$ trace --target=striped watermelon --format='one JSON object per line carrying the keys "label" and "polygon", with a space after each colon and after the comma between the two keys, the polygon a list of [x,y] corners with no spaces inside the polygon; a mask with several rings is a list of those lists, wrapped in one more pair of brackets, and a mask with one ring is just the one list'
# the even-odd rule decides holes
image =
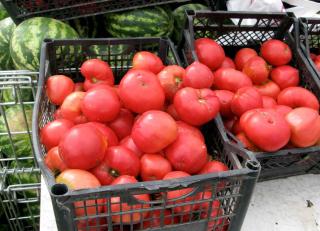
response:
{"label": "striped watermelon", "polygon": [[81,38],[96,38],[98,33],[98,22],[96,18],[97,17],[88,17],[84,18],[79,18],[68,21],[67,22],[68,24],[76,30]]}
{"label": "striped watermelon", "polygon": [[8,17],[0,21],[0,66],[0,70],[9,70],[14,69],[13,63],[10,54],[10,40],[13,32],[16,26],[10,17]]}
{"label": "striped watermelon", "polygon": [[0,1],[0,20],[1,20],[9,16],[6,10]]}
{"label": "striped watermelon", "polygon": [[[48,18],[42,17],[36,17],[27,20],[18,25],[16,29],[14,30],[10,44],[10,53],[14,64],[17,69],[23,69],[35,71],[39,71],[40,57],[40,52],[43,39],[47,38],[56,39],[75,39],[79,38],[77,32],[71,27],[69,25],[55,19]],[[61,52],[64,52],[65,48],[62,47]]]}
{"label": "striped watermelon", "polygon": [[155,7],[151,8],[145,8],[122,12],[120,13],[114,13],[106,15],[107,25],[107,30],[112,36],[117,37],[157,37],[170,36],[173,30],[173,19],[172,15],[167,13],[163,8],[159,7]]}

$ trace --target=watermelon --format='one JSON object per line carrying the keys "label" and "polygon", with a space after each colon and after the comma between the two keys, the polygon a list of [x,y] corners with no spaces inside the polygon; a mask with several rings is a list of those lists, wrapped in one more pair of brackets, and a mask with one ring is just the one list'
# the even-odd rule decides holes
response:
{"label": "watermelon", "polygon": [[9,16],[6,10],[0,1],[0,20],[1,20]]}
{"label": "watermelon", "polygon": [[10,17],[1,20],[0,23],[0,70],[10,70],[14,69],[13,63],[10,54],[10,40],[13,32],[16,26]]}
{"label": "watermelon", "polygon": [[111,34],[112,36],[121,38],[126,37],[159,37],[170,36],[173,30],[173,19],[172,15],[167,13],[163,8],[159,7],[155,7],[151,8],[145,8],[122,12],[118,13],[114,13],[108,14],[106,16],[107,32]]}
{"label": "watermelon", "polygon": [[[14,64],[17,69],[29,70],[34,71],[38,71],[40,63],[40,52],[43,39],[47,38],[54,39],[75,39],[80,38],[78,34],[72,27],[67,24],[55,19],[48,18],[42,17],[36,17],[27,20],[18,25],[14,31],[12,37],[10,44],[10,53]],[[58,50],[61,52],[67,52],[65,46]]]}
{"label": "watermelon", "polygon": [[76,30],[81,38],[96,38],[98,33],[98,22],[96,18],[97,17],[88,17],[84,18],[79,18],[68,21],[67,22],[68,24]]}

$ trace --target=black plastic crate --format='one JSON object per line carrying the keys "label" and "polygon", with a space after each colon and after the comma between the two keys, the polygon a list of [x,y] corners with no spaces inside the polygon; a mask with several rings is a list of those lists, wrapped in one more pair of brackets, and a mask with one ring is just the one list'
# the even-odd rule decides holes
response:
{"label": "black plastic crate", "polygon": [[[183,205],[188,206],[196,206],[206,201],[210,204],[208,211],[177,213],[169,216],[179,220],[179,224],[163,226],[161,219],[161,228],[153,230],[207,230],[208,220],[211,219],[214,231],[231,230],[240,230],[260,169],[259,163],[254,158],[250,159],[246,153],[227,152],[221,140],[214,135],[217,130],[214,123],[210,123],[203,128],[209,153],[229,166],[230,171],[213,174],[195,176],[167,181],[161,181],[141,182],[134,184],[111,186],[106,186],[95,189],[75,191],[69,190],[66,185],[56,184],[53,173],[45,166],[44,161],[45,151],[39,140],[39,128],[43,127],[47,122],[53,120],[52,115],[55,109],[49,102],[44,90],[45,81],[52,74],[64,74],[72,77],[76,81],[81,79],[79,68],[84,60],[91,58],[99,58],[109,62],[118,81],[132,65],[131,61],[135,51],[147,50],[158,54],[165,64],[180,64],[173,45],[169,40],[157,38],[134,38],[130,39],[59,40],[46,40],[43,45],[41,62],[40,77],[33,119],[33,140],[37,160],[49,190],[52,199],[58,230],[80,230],[76,228],[81,222],[87,230],[95,226],[99,226],[98,230],[142,230],[145,219],[140,213],[159,210],[161,218],[164,219],[164,214],[165,209],[175,208]],[[82,202],[87,199],[93,200],[100,205],[110,208],[112,197],[120,197],[120,202],[134,205],[130,211],[122,211],[122,209],[117,213],[108,209],[102,212],[98,212],[98,205],[93,205],[95,212],[89,216],[76,217],[74,209],[82,207],[87,212],[90,206]],[[167,198],[167,192],[183,188],[191,188],[190,194],[183,197],[193,198],[191,197],[210,188],[213,192],[210,198],[204,198],[200,200],[185,200],[181,198],[169,202]],[[141,218],[137,224],[112,223],[112,216],[128,214],[132,215],[137,212]],[[141,194],[152,194],[150,202],[143,202],[138,200],[133,196]],[[200,217],[203,213],[218,210],[217,217]],[[126,48],[119,53],[112,53],[111,49],[117,47]],[[219,208],[213,208],[211,201],[219,200]],[[98,53],[93,52],[97,46],[106,46]],[[59,51],[63,48],[73,52],[66,53]],[[74,202],[79,202],[83,205],[75,208]],[[100,218],[105,220],[100,224],[96,221]],[[104,199],[103,203],[97,200]]]}
{"label": "black plastic crate", "polygon": [[[214,12],[202,11],[200,12],[188,11],[188,22],[185,32],[185,42],[182,51],[186,64],[187,65],[198,59],[193,45],[195,39],[203,37],[208,37],[213,39],[223,46],[227,55],[233,57],[240,48],[246,47],[250,47],[258,50],[262,42],[272,38],[280,39],[286,42],[292,50],[293,55],[293,59],[290,64],[299,69],[301,80],[300,85],[310,90],[320,99],[320,82],[303,53],[299,47],[297,21],[292,15],[288,15],[284,13],[233,12]],[[283,149],[276,152],[253,152],[245,149],[237,139],[230,132],[226,130],[221,120],[214,121],[219,129],[219,133],[230,151],[243,152],[256,157],[261,165],[260,181],[308,173],[320,160],[320,146],[315,146],[306,148]],[[253,21],[253,25],[246,24],[248,19]]]}

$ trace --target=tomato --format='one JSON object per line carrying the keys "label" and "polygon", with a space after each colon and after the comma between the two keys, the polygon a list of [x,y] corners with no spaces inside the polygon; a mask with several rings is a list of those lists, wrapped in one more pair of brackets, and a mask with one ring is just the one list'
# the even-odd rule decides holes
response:
{"label": "tomato", "polygon": [[67,167],[61,158],[59,152],[58,147],[52,147],[47,153],[45,157],[45,162],[46,166],[55,174],[63,171],[68,168]]}
{"label": "tomato", "polygon": [[291,128],[291,140],[290,138],[291,143],[297,147],[308,147],[316,144],[320,137],[320,119],[318,111],[310,108],[304,107],[294,109],[285,116],[286,120]]}
{"label": "tomato", "polygon": [[[148,209],[151,205],[147,204],[150,200],[150,196],[147,194],[138,194],[140,195],[136,195],[132,196],[140,203],[134,204],[128,204],[124,202],[123,201],[120,197],[112,197],[111,200],[111,211],[113,214],[115,213],[119,213],[120,211],[124,214],[119,215],[112,215],[112,220],[114,223],[129,224],[134,224],[138,223],[146,217],[147,217],[149,212],[142,212],[138,210],[144,209]],[[135,183],[139,182],[135,179],[135,178],[131,176],[123,175],[124,176],[120,176],[113,181],[111,185],[115,185]],[[109,211],[107,207],[105,207],[105,211]]]}
{"label": "tomato", "polygon": [[295,68],[288,65],[283,65],[285,66],[281,66],[274,68],[271,72],[271,78],[280,88],[282,90],[288,87],[291,87],[298,86],[300,81],[299,73],[298,69]]}
{"label": "tomato", "polygon": [[256,108],[261,108],[263,105],[262,97],[260,93],[253,87],[243,87],[238,90],[234,96],[231,102],[231,109],[234,114],[238,116],[240,116],[247,111]]}
{"label": "tomato", "polygon": [[176,120],[180,120],[179,116],[174,106],[174,104],[171,104],[167,107],[166,112],[170,115]]}
{"label": "tomato", "polygon": [[199,126],[204,124],[215,118],[215,116],[219,113],[220,105],[219,99],[218,99],[213,91],[209,89],[196,89],[188,87],[179,90],[176,94],[174,98],[174,106],[179,116],[183,121],[195,126]]}
{"label": "tomato", "polygon": [[221,68],[231,68],[236,69],[236,68],[235,64],[231,58],[227,57],[226,56],[220,67]]}
{"label": "tomato", "polygon": [[102,161],[99,165],[91,169],[90,172],[98,179],[102,186],[103,185],[110,185],[117,176],[119,176],[119,173],[110,168],[106,162],[107,161]]}
{"label": "tomato", "polygon": [[190,87],[198,89],[205,88],[210,88],[213,83],[213,74],[209,68],[205,65],[197,61],[195,61],[190,65],[186,68],[186,72],[185,76],[183,80],[183,86],[186,87]]}
{"label": "tomato", "polygon": [[316,54],[312,53],[310,53],[310,57],[312,61],[316,61],[315,60],[317,56]]}
{"label": "tomato", "polygon": [[176,122],[178,127],[179,131],[181,131],[181,133],[185,134],[189,134],[194,135],[202,141],[205,142],[204,136],[203,135],[199,129],[199,128],[192,126],[182,121],[178,121]]}
{"label": "tomato", "polygon": [[143,153],[142,152],[136,145],[133,140],[131,136],[128,136],[126,137],[120,141],[120,146],[125,147],[130,150],[134,152],[138,157],[139,158],[141,157]]}
{"label": "tomato", "polygon": [[280,92],[281,91],[279,86],[275,83],[272,81],[270,80],[260,85],[254,85],[254,86],[259,92],[262,96],[267,96],[271,97],[275,99],[277,99],[277,97]]}
{"label": "tomato", "polygon": [[212,70],[215,70],[219,68],[223,62],[225,58],[225,53],[221,45],[209,38],[202,38],[195,40],[194,47],[195,45],[195,50],[198,57],[199,61],[207,66]]}
{"label": "tomato", "polygon": [[203,140],[199,136],[199,135],[191,130],[189,132],[185,132],[186,128],[182,125],[178,125],[178,135],[177,139],[164,150],[166,158],[168,159],[172,166],[174,170],[182,171],[186,172],[190,174],[194,174],[200,171],[205,164],[206,164],[208,160],[207,149],[205,144]]}
{"label": "tomato", "polygon": [[218,97],[220,104],[220,114],[223,116],[228,118],[233,116],[233,114],[231,110],[231,102],[234,96],[234,93],[230,91],[226,90],[215,90],[214,92],[217,97]]}
{"label": "tomato", "polygon": [[227,171],[229,170],[228,166],[227,166],[223,163],[219,161],[213,160],[209,162],[207,162],[198,174],[205,174],[214,173],[218,172]]}
{"label": "tomato", "polygon": [[[232,129],[232,133],[235,134],[237,134],[243,131],[243,130],[240,124],[240,119],[236,119],[234,122]],[[243,116],[244,115],[240,116],[243,117]]]}
{"label": "tomato", "polygon": [[244,65],[242,70],[247,76],[251,78],[252,82],[255,84],[261,84],[267,81],[269,76],[270,69],[268,65],[264,59],[258,56],[253,56],[255,57],[250,58]]}
{"label": "tomato", "polygon": [[103,160],[107,147],[107,143],[103,136],[101,132],[92,125],[84,124],[80,124],[70,129],[61,140],[59,144],[59,149],[60,155],[63,160],[68,168],[88,170],[98,165]]}
{"label": "tomato", "polygon": [[84,83],[80,82],[76,83],[75,82],[75,86],[74,91],[78,91],[83,92],[84,90]]}
{"label": "tomato", "polygon": [[217,89],[224,90],[228,90],[234,92],[243,87],[250,86],[252,86],[252,82],[250,78],[245,74],[241,72],[231,68],[219,68],[214,74],[214,81],[213,86]]}
{"label": "tomato", "polygon": [[83,120],[84,115],[82,114],[81,107],[82,102],[86,94],[85,92],[74,92],[72,93],[66,97],[60,108],[62,118],[67,119],[74,122],[74,123],[78,123],[80,121],[82,122],[86,120]]}
{"label": "tomato", "polygon": [[[264,151],[274,152],[280,149],[286,145],[290,139],[291,132],[289,125],[283,116],[272,109],[255,109],[252,111],[248,111],[249,115],[244,122],[243,125],[244,132],[246,136],[251,141],[259,148]],[[242,118],[239,119],[242,120]]]}
{"label": "tomato", "polygon": [[320,55],[316,56],[314,60],[313,59],[316,68],[319,72],[320,70],[320,56],[318,56]]}
{"label": "tomato", "polygon": [[150,52],[146,51],[142,51],[136,53],[133,58],[133,69],[136,69],[149,71],[155,74],[158,74],[164,67],[162,60],[156,55]]}
{"label": "tomato", "polygon": [[57,119],[46,124],[40,131],[40,139],[41,143],[45,146],[46,150],[48,150],[56,146],[58,146],[60,141],[67,131],[69,131],[74,125],[74,123],[68,120],[64,119]]}
{"label": "tomato", "polygon": [[117,146],[119,142],[118,138],[114,131],[110,128],[104,124],[96,122],[89,122],[88,125],[92,125],[93,126],[101,132],[103,136],[104,136],[107,141],[108,145],[108,147]]}
{"label": "tomato", "polygon": [[283,105],[277,105],[272,109],[274,109],[279,113],[284,116],[286,116],[292,109],[293,108]]}
{"label": "tomato", "polygon": [[[101,186],[101,185],[97,178],[91,173],[84,170],[76,169],[67,169],[62,172],[56,179],[56,183],[64,184],[68,186],[71,190],[88,189],[97,188]],[[94,215],[101,212],[103,208],[102,205],[104,199],[90,200],[80,201],[80,198],[78,202],[74,202],[75,212],[76,216],[78,217]]]}
{"label": "tomato", "polygon": [[159,228],[161,225],[161,215],[162,213],[164,218],[163,221],[163,225],[171,225],[179,223],[179,220],[177,216],[173,216],[172,212],[168,209],[167,209],[163,211],[159,210],[155,210],[150,212],[148,216],[146,217],[144,222],[143,223],[143,229],[154,228]]}
{"label": "tomato", "polygon": [[122,139],[127,136],[130,135],[134,121],[134,117],[132,113],[127,109],[123,108],[121,108],[120,112],[115,120],[111,121],[109,124],[110,128],[115,132],[119,139]]}
{"label": "tomato", "polygon": [[263,108],[275,108],[273,107],[277,106],[277,102],[271,97],[267,96],[262,96],[263,106]]}
{"label": "tomato", "polygon": [[55,76],[50,76],[47,81],[45,86],[46,90],[46,94],[48,97],[51,103],[57,105],[61,105],[66,97],[71,93],[74,91],[75,85],[71,78],[68,77],[63,75],[53,75]]}
{"label": "tomato", "polygon": [[255,152],[259,151],[259,150],[246,136],[243,132],[241,132],[236,135],[236,136],[238,140],[242,143],[243,147],[247,149]]}
{"label": "tomato", "polygon": [[142,70],[131,70],[123,77],[120,83],[119,90],[119,95],[125,106],[127,108],[134,112],[138,113],[142,113],[149,110],[160,110],[163,108],[165,100],[165,94],[163,89],[156,75],[151,72]]}
{"label": "tomato", "polygon": [[185,77],[186,73],[185,69],[179,66],[175,65],[170,65],[166,67],[160,72],[159,72],[157,76],[160,82],[160,83],[164,90],[167,101],[171,101],[175,94],[182,86],[182,82]]}
{"label": "tomato", "polygon": [[59,108],[57,109],[56,110],[53,115],[54,120],[61,119],[63,119],[63,117],[61,113],[61,109]]}
{"label": "tomato", "polygon": [[277,101],[279,105],[284,105],[288,106],[292,108],[301,107],[309,107],[316,110],[319,110],[319,102],[316,96],[310,91],[304,88],[300,87],[290,87],[281,91],[277,98]]}
{"label": "tomato", "polygon": [[168,173],[172,171],[172,169],[171,165],[169,161],[159,154],[144,154],[141,159],[140,161],[141,169],[141,177],[143,181],[162,180],[164,176]]}
{"label": "tomato", "polygon": [[[106,218],[91,218],[84,220],[78,220],[77,229],[77,231],[107,231],[108,229],[107,221]],[[114,228],[113,230],[115,230]]]}
{"label": "tomato", "polygon": [[291,61],[292,57],[292,53],[290,47],[285,43],[279,40],[274,39],[270,39],[270,40],[264,42],[261,47],[260,50],[261,56],[269,63],[274,66],[279,66],[287,64]]}
{"label": "tomato", "polygon": [[245,63],[250,59],[253,57],[258,56],[257,52],[253,49],[249,48],[242,48],[236,53],[235,58],[235,63],[237,70],[242,71]]}
{"label": "tomato", "polygon": [[83,84],[83,87],[85,91],[89,91],[89,90],[98,86],[110,86],[110,83],[108,81],[102,80],[98,80],[94,82],[91,81],[93,80],[87,79],[86,78]]}
{"label": "tomato", "polygon": [[112,70],[107,62],[105,62],[99,59],[91,59],[85,61],[80,68],[80,71],[82,75],[92,83],[95,83],[102,80],[107,82],[111,87],[114,83],[114,76]]}
{"label": "tomato", "polygon": [[149,111],[142,114],[140,118],[135,122],[133,127],[131,136],[134,142],[140,150],[146,153],[155,153],[160,151],[166,147],[170,144],[176,139],[178,131],[176,122],[168,113],[161,111]]}
{"label": "tomato", "polygon": [[118,97],[114,90],[110,88],[93,88],[87,92],[81,104],[81,109],[84,115],[91,121],[100,122],[105,123],[114,120],[118,115],[120,111],[121,105]]}

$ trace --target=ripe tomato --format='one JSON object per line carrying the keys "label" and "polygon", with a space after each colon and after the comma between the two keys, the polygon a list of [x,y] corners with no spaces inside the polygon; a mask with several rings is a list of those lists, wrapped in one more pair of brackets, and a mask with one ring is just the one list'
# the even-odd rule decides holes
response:
{"label": "ripe tomato", "polygon": [[277,105],[272,109],[274,109],[279,113],[284,116],[286,116],[292,109],[291,107],[283,105]]}
{"label": "ripe tomato", "polygon": [[312,53],[310,53],[310,57],[312,61],[316,61],[315,60],[317,56],[316,54]]}
{"label": "ripe tomato", "polygon": [[285,66],[281,66],[274,68],[271,72],[271,78],[280,88],[282,90],[288,87],[291,87],[298,86],[300,80],[299,73],[298,69],[288,65],[283,65]]}
{"label": "ripe tomato", "polygon": [[250,59],[253,57],[258,56],[257,52],[253,49],[249,48],[242,48],[236,53],[235,58],[235,63],[237,70],[242,71],[245,63]]}
{"label": "ripe tomato", "polygon": [[252,86],[252,82],[250,78],[245,74],[241,72],[231,68],[219,68],[214,74],[214,81],[213,85],[215,89],[226,90],[228,90],[234,92],[243,87],[250,86]]}
{"label": "ripe tomato", "polygon": [[59,144],[59,149],[60,155],[63,160],[68,168],[88,170],[98,165],[103,160],[107,147],[107,143],[103,136],[101,132],[92,125],[84,124],[80,124],[70,129],[61,140]]}
{"label": "ripe tomato", "polygon": [[316,144],[320,137],[320,119],[318,111],[310,108],[304,107],[294,109],[285,116],[286,120],[291,128],[291,140],[290,138],[291,143],[297,147],[308,147]]}
{"label": "ripe tomato", "polygon": [[258,56],[253,56],[255,57],[250,58],[244,65],[242,70],[247,76],[251,78],[252,82],[255,84],[262,84],[268,80],[270,69],[268,65],[264,59]]}
{"label": "ripe tomato", "polygon": [[144,154],[141,159],[140,161],[141,169],[141,177],[143,181],[162,180],[164,176],[168,173],[172,171],[172,169],[171,165],[169,161],[159,154]]}
{"label": "ripe tomato", "polygon": [[[243,129],[240,124],[240,119],[236,119],[234,122],[232,129],[233,134],[237,134],[243,131]],[[244,115],[240,116],[243,117],[243,116]]]}
{"label": "ripe tomato", "polygon": [[185,134],[189,134],[194,135],[202,141],[205,142],[204,136],[203,135],[199,129],[199,128],[192,126],[182,121],[177,121],[178,130],[182,132],[181,133]]}
{"label": "ripe tomato", "polygon": [[[91,173],[84,170],[76,169],[67,169],[62,172],[56,179],[56,183],[66,184],[70,189],[74,190],[85,189],[97,188],[101,186],[101,185],[97,178]],[[92,200],[78,201],[74,203],[75,209],[75,213],[77,217],[87,216],[94,215],[101,212],[103,208],[101,205],[103,203],[103,199],[96,200]]]}
{"label": "ripe tomato", "polygon": [[262,96],[263,108],[274,108],[277,104],[277,103],[272,97],[266,96]]}
{"label": "ripe tomato", "polygon": [[202,38],[195,40],[195,50],[198,57],[199,61],[207,66],[212,70],[215,70],[219,68],[223,62],[225,58],[225,54],[223,49],[222,46],[213,40],[209,38]]}
{"label": "ripe tomato", "polygon": [[197,61],[195,61],[190,65],[186,68],[186,72],[185,76],[183,80],[183,86],[186,87],[190,87],[198,89],[205,88],[210,88],[213,83],[213,74],[209,68],[205,65]]}
{"label": "ripe tomato", "polygon": [[41,143],[45,146],[46,150],[48,150],[56,146],[58,146],[61,139],[65,134],[68,131],[74,126],[74,123],[68,120],[64,119],[57,119],[46,124],[40,131],[40,139]]}
{"label": "ripe tomato", "polygon": [[56,105],[61,105],[66,97],[71,93],[74,91],[75,85],[71,78],[68,77],[63,75],[55,75],[49,77],[46,83],[46,94],[49,98],[50,102]]}
{"label": "ripe tomato", "polygon": [[262,96],[268,96],[273,98],[276,99],[280,92],[281,91],[279,86],[275,83],[272,81],[270,80],[260,85],[254,85],[254,86],[259,92]]}
{"label": "ripe tomato", "polygon": [[149,110],[160,110],[163,108],[165,100],[165,94],[163,89],[156,75],[151,72],[142,70],[131,70],[123,77],[120,83],[119,90],[119,95],[125,106],[127,108],[134,112],[138,113],[142,113]]}
{"label": "ripe tomato", "polygon": [[319,55],[315,58],[314,63],[318,71],[320,71],[320,56]]}
{"label": "ripe tomato", "polygon": [[100,131],[107,141],[108,147],[117,146],[119,142],[118,138],[114,131],[110,128],[104,124],[96,122],[89,122],[88,125],[92,125],[93,126]]}
{"label": "ripe tomato", "polygon": [[310,91],[304,88],[300,87],[290,87],[281,91],[277,98],[277,101],[279,105],[284,105],[288,106],[292,108],[301,107],[309,107],[316,110],[319,110],[319,102],[316,96]]}
{"label": "ripe tomato", "polygon": [[233,116],[233,114],[231,110],[231,102],[234,96],[234,93],[230,91],[226,90],[215,90],[214,92],[217,97],[218,97],[220,104],[220,114],[225,117],[229,118]]}
{"label": "ripe tomato", "polygon": [[199,173],[197,174],[205,174],[214,173],[218,172],[227,171],[229,170],[228,166],[221,162],[219,161],[213,160],[211,161],[206,163]]}
{"label": "ripe tomato", "polygon": [[60,108],[62,118],[72,121],[75,123],[77,123],[85,121],[83,118],[84,116],[82,113],[81,108],[81,104],[86,93],[84,92],[73,92],[66,97]]}
{"label": "ripe tomato", "polygon": [[263,105],[262,97],[260,93],[253,87],[243,87],[238,90],[234,96],[231,102],[231,109],[234,114],[240,117],[242,114],[249,110],[256,108],[261,108]]}
{"label": "ripe tomato", "polygon": [[142,152],[136,145],[133,140],[131,136],[128,136],[126,137],[120,141],[120,146],[124,147],[134,152],[137,156],[139,158],[141,157],[143,153]]}
{"label": "ripe tomato", "polygon": [[111,121],[109,124],[110,128],[115,132],[119,139],[122,139],[127,136],[130,135],[134,121],[134,117],[132,113],[127,109],[123,108],[121,108],[120,112],[115,120]]}
{"label": "ripe tomato", "polygon": [[167,100],[170,101],[172,100],[175,94],[182,86],[182,82],[185,77],[186,73],[185,69],[179,66],[175,65],[170,65],[166,67],[160,72],[159,72],[157,76],[160,82],[160,83],[164,90],[165,94]]}
{"label": "ripe tomato", "polygon": [[159,208],[159,210],[155,210],[150,212],[148,216],[146,217],[144,222],[143,223],[143,229],[158,228],[160,228],[161,224],[161,215],[163,212],[163,217],[164,217],[163,221],[163,225],[171,225],[179,223],[179,220],[177,216],[173,216],[171,210],[167,209],[162,212]]}
{"label": "ripe tomato", "polygon": [[167,107],[166,112],[173,117],[176,121],[180,120],[179,116],[174,106],[174,104],[171,104]]}
{"label": "ripe tomato", "polygon": [[255,152],[259,151],[259,150],[246,136],[243,132],[241,132],[236,135],[236,136],[238,140],[242,143],[243,147],[247,149]]}
{"label": "ripe tomato", "polygon": [[146,153],[155,153],[160,151],[166,147],[170,144],[176,139],[177,135],[177,125],[175,121],[168,113],[161,111],[149,111],[142,114],[140,118],[135,122],[133,127],[131,136],[134,142],[140,150]]}
{"label": "ripe tomato", "polygon": [[110,185],[116,177],[120,176],[119,175],[116,171],[113,171],[113,169],[109,167],[106,161],[102,161],[99,165],[91,169],[90,172],[98,179],[102,186],[103,185]]}
{"label": "ripe tomato", "polygon": [[188,87],[179,90],[176,94],[174,98],[174,106],[179,116],[183,121],[195,126],[199,126],[204,124],[215,118],[215,116],[219,113],[220,105],[219,99],[218,99],[213,91],[209,89],[196,89]]}
{"label": "ripe tomato", "polygon": [[63,119],[61,112],[61,109],[60,108],[56,109],[56,110],[53,115],[54,120],[61,119]]}
{"label": "ripe tomato", "polygon": [[58,147],[52,147],[47,153],[45,157],[45,162],[46,166],[55,174],[63,171],[68,168],[67,167],[61,158],[59,152]]}
{"label": "ripe tomato", "polygon": [[236,69],[236,68],[235,64],[231,58],[227,57],[226,56],[220,67],[221,68],[231,68]]}
{"label": "ripe tomato", "polygon": [[102,80],[98,80],[94,82],[91,81],[93,80],[87,79],[86,78],[83,84],[83,87],[85,91],[89,91],[89,90],[98,86],[110,86],[110,83],[108,81]]}
{"label": "ripe tomato", "polygon": [[107,82],[111,87],[114,83],[114,78],[112,70],[107,62],[105,62],[99,59],[91,59],[85,61],[80,68],[80,70],[81,74],[93,84],[97,82],[102,80]]}
{"label": "ripe tomato", "polygon": [[80,82],[76,83],[75,82],[75,86],[74,91],[78,91],[83,92],[84,90],[84,83]]}
{"label": "ripe tomato", "polygon": [[[286,145],[290,139],[291,134],[289,125],[283,116],[272,109],[255,109],[252,111],[248,111],[249,115],[244,122],[243,125],[244,132],[248,139],[253,142],[256,146],[262,150],[271,152],[276,151],[280,149]],[[239,119],[242,120],[242,118]]]}
{"label": "ripe tomato", "polygon": [[150,52],[146,51],[142,51],[136,53],[133,58],[133,69],[137,69],[149,71],[155,74],[158,74],[164,67],[162,60],[156,55]]}
{"label": "ripe tomato", "polygon": [[270,39],[270,40],[264,42],[261,47],[260,50],[261,56],[269,63],[274,66],[279,66],[284,65],[290,62],[292,58],[292,53],[290,47],[285,43],[279,40],[274,39]]}

